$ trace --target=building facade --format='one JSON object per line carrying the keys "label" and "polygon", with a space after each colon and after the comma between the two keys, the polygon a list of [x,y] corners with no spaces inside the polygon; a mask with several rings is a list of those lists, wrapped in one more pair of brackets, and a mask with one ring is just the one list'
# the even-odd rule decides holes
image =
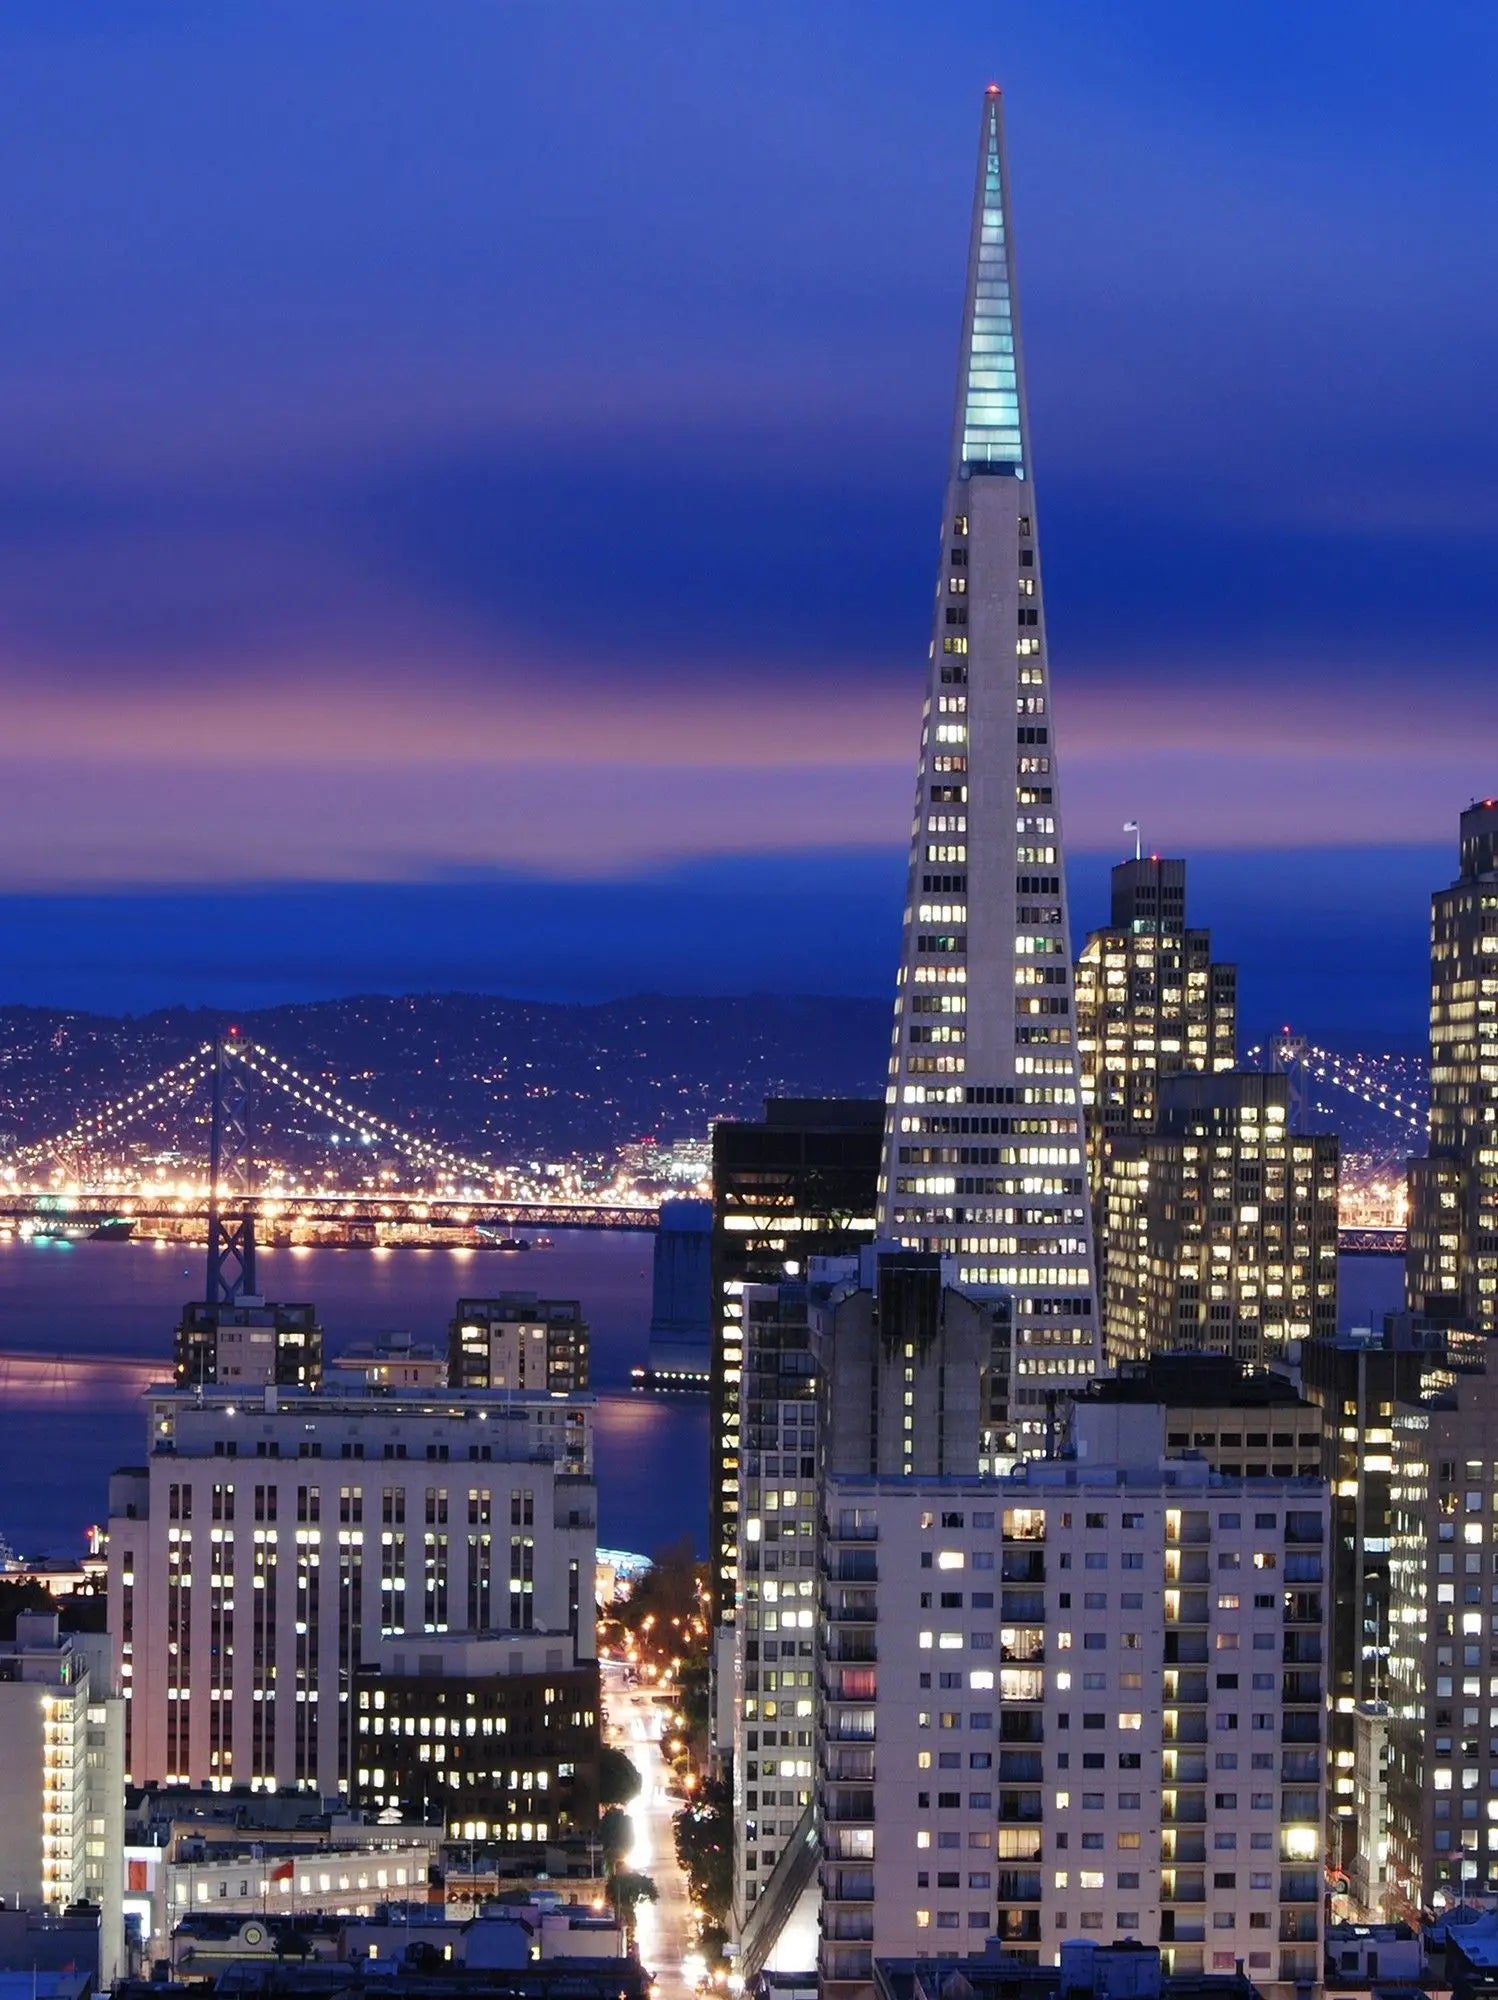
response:
{"label": "building facade", "polygon": [[[713,1216],[711,1250],[713,1326],[709,1431],[709,1580],[715,1628],[731,1628],[736,1610],[741,1473],[740,1413],[743,1358],[742,1294],[746,1285],[772,1283],[804,1273],[810,1256],[837,1256],[872,1239],[883,1113],[878,1101],[770,1099],[761,1123],[720,1121],[713,1129]],[[720,1684],[725,1684],[725,1661],[720,1660]]]}
{"label": "building facade", "polygon": [[1430,1121],[1427,1157],[1410,1162],[1407,1303],[1413,1311],[1487,1336],[1498,1332],[1498,799],[1474,803],[1460,818],[1460,872],[1454,884],[1433,896],[1431,926]]}
{"label": "building facade", "polygon": [[1089,1173],[1098,1225],[1107,1140],[1152,1134],[1158,1120],[1160,1079],[1184,1071],[1216,1073],[1236,1064],[1236,966],[1212,961],[1210,931],[1186,926],[1186,861],[1152,856],[1124,861],[1113,868],[1109,926],[1089,933],[1076,967],[1077,1041],[1087,1136]]}
{"label": "building facade", "polygon": [[1333,1337],[1336,1326],[1338,1141],[1331,1134],[1299,1135],[1290,1132],[1288,1082],[1282,1075],[1233,1071],[1213,1076],[1182,1074],[1161,1081],[1158,1131],[1151,1138],[1108,1141],[1105,1186],[1107,1244],[1105,1322],[1107,1352],[1115,1365],[1177,1350],[1226,1354],[1251,1368],[1282,1364],[1293,1343]]}
{"label": "building facade", "polygon": [[105,1985],[123,1971],[121,1848],[123,1843],[123,1718],[121,1702],[112,1695],[104,1645],[90,1636],[62,1632],[55,1612],[21,1612],[13,1640],[0,1642],[0,1882],[17,1908],[32,1907],[58,1914],[85,1898],[99,1908],[100,1979]]}
{"label": "building facade", "polygon": [[1498,1353],[1485,1340],[1456,1352],[1442,1372],[1431,1371],[1421,1400],[1395,1403],[1393,1423],[1389,1605],[1386,1914],[1416,1921],[1425,1908],[1498,1895],[1498,1445]]}
{"label": "building facade", "polygon": [[382,1638],[376,1653],[355,1675],[355,1752],[351,1791],[354,1801],[376,1814],[394,1810],[426,1820],[440,1813],[453,1838],[532,1843],[591,1834],[597,1827],[600,1729],[599,1675],[596,1659],[580,1660],[572,1634],[474,1631],[432,1644],[419,1635]]}
{"label": "building facade", "polygon": [[316,1388],[321,1381],[323,1365],[323,1332],[312,1303],[278,1304],[245,1293],[232,1300],[186,1303],[175,1335],[175,1381],[182,1388],[221,1386],[253,1389],[267,1386]]}
{"label": "building facade", "polygon": [[1059,780],[1013,256],[1001,97],[995,85],[984,100],[966,287],[956,417],[944,514],[889,1081],[879,1212],[879,1236],[957,1259],[957,1282],[1010,1297],[1014,1340],[1013,1413],[1021,1449],[1042,1444],[1047,1393],[1074,1390],[1098,1364],[1097,1314],[1067,919]]}
{"label": "building facade", "polygon": [[769,1945],[762,1932],[790,1920],[789,1902],[752,1920],[788,1846],[808,1836],[813,1787],[819,1482],[842,1473],[919,1479],[974,1473],[994,1462],[993,1406],[1007,1361],[1007,1328],[992,1301],[968,1296],[950,1283],[955,1261],[877,1243],[848,1258],[813,1259],[807,1278],[744,1290],[743,1484],[739,1559],[739,1613],[734,1632],[735,1924],[753,1960]]}
{"label": "building facade", "polygon": [[1014,1956],[1048,1963],[1066,1938],[1127,1935],[1160,1947],[1169,1972],[1248,1970],[1260,1990],[1286,1999],[1319,1977],[1323,1839],[1326,1492],[1320,1480],[1228,1479],[1199,1458],[1168,1456],[1164,1410],[1079,1406],[1074,1413],[1077,1457],[1028,1461],[1002,1480],[907,1481],[863,1478],[827,1482],[822,1554],[824,1650],[821,1674],[822,1992],[852,2000],[870,1992],[873,1957],[980,1947],[992,1935]]}
{"label": "building facade", "polygon": [[241,1398],[230,1392],[160,1392],[151,1397],[149,1462],[111,1479],[108,1620],[126,1712],[126,1768],[133,1783],[303,1788],[333,1798],[351,1785],[355,1678],[387,1638],[420,1634],[434,1653],[443,1634],[498,1632],[554,1634],[573,1664],[594,1659],[593,1583],[597,1525],[586,1400],[481,1392],[326,1391]]}
{"label": "building facade", "polygon": [[533,1293],[510,1293],[486,1299],[460,1298],[449,1331],[449,1384],[459,1389],[497,1389],[572,1395],[588,1389],[590,1370],[590,1332],[577,1300],[542,1299]]}
{"label": "building facade", "polygon": [[1321,1407],[1324,1417],[1322,1470],[1332,1493],[1330,1650],[1328,1658],[1329,1724],[1329,1859],[1347,1877],[1355,1905],[1363,1913],[1376,1914],[1382,1907],[1388,1840],[1384,1807],[1390,1638],[1389,1619],[1396,1409],[1403,1403],[1419,1403],[1427,1373],[1444,1365],[1445,1343],[1440,1331],[1406,1313],[1387,1316],[1380,1329],[1357,1328],[1303,1344],[1299,1374],[1306,1395]]}

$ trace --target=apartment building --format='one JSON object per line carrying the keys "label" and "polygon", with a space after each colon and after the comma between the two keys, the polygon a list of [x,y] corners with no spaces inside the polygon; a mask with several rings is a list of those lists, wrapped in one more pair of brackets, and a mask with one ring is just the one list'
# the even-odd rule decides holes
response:
{"label": "apartment building", "polygon": [[454,1388],[501,1389],[571,1395],[588,1389],[590,1369],[590,1332],[577,1300],[542,1299],[533,1293],[510,1293],[488,1298],[460,1298],[449,1331],[449,1383]]}
{"label": "apartment building", "polygon": [[1163,1408],[1080,1404],[1074,1414],[1076,1456],[1027,1461],[1004,1479],[829,1478],[824,1489],[818,1710],[823,1992],[848,2000],[870,1993],[873,1958],[979,1947],[991,1935],[1015,1956],[1048,1963],[1066,1937],[1129,1935],[1160,1946],[1169,1973],[1231,1971],[1241,1961],[1264,1993],[1284,1999],[1319,1976],[1323,1841],[1327,1492],[1319,1478],[1226,1477],[1201,1458],[1169,1456]]}

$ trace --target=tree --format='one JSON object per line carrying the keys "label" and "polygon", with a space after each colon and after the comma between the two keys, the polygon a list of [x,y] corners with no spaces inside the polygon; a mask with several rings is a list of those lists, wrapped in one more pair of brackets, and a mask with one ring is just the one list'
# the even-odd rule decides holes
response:
{"label": "tree", "polygon": [[640,1773],[627,1753],[610,1745],[604,1745],[600,1752],[599,1781],[599,1803],[605,1807],[626,1805],[637,1796],[641,1788]]}
{"label": "tree", "polygon": [[632,1931],[634,1927],[636,1908],[641,1901],[657,1902],[658,1898],[657,1888],[652,1878],[646,1874],[630,1871],[619,1871],[611,1878],[610,1891],[616,1916]]}
{"label": "tree", "polygon": [[677,1815],[674,1824],[678,1855],[696,1901],[712,1920],[726,1921],[732,1898],[733,1851],[732,1790],[725,1780],[706,1782],[694,1803]]}
{"label": "tree", "polygon": [[617,1869],[633,1845],[633,1827],[629,1816],[618,1805],[609,1807],[600,1817],[598,1833],[605,1864],[610,1869]]}
{"label": "tree", "polygon": [[45,1585],[31,1578],[19,1579],[0,1579],[0,1639],[14,1640],[17,1618],[22,1613],[56,1611],[57,1602]]}

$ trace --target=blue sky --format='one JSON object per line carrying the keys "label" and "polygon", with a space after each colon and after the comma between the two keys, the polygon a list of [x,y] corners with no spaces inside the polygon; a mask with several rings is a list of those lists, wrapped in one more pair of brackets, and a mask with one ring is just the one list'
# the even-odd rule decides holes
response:
{"label": "blue sky", "polygon": [[1485,5],[1052,6],[767,5],[373,4],[49,7],[21,2],[0,23],[12,107],[0,133],[0,256],[10,280],[0,339],[0,917],[11,945],[5,997],[113,1007],[456,984],[567,995],[635,989],[884,991],[892,973],[979,100],[991,75],[1004,84],[1076,916],[1099,914],[1124,817],[1193,861],[1196,911],[1242,964],[1248,1003],[1330,1033],[1419,1034],[1426,892],[1450,873],[1459,807],[1497,782],[1498,276],[1485,251],[1498,194],[1498,17]]}

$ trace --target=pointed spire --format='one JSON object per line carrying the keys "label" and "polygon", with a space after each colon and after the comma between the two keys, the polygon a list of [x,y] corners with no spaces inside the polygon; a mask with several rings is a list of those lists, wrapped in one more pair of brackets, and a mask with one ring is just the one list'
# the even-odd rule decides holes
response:
{"label": "pointed spire", "polygon": [[969,262],[963,349],[959,383],[960,429],[954,442],[956,463],[965,472],[1025,477],[1025,444],[1018,366],[1017,312],[1007,218],[1007,163],[1004,146],[1002,97],[996,85],[989,85],[984,101]]}

